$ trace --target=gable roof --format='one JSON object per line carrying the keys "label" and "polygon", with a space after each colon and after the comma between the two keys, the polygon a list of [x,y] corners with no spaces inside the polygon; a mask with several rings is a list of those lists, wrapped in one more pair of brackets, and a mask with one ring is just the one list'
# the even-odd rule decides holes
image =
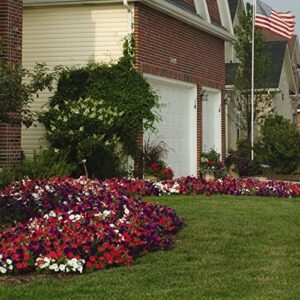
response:
{"label": "gable roof", "polygon": [[[285,54],[287,47],[287,41],[273,41],[269,42],[266,42],[265,45],[267,53],[269,53],[271,62],[271,66],[272,70],[270,75],[263,84],[263,88],[278,88],[280,81],[281,74],[283,66]],[[228,63],[224,65],[226,74],[225,79],[225,84],[229,86],[234,85],[236,73],[239,63]]]}
{"label": "gable roof", "polygon": [[240,0],[228,0],[228,1],[230,12],[231,17],[232,21],[234,20],[236,13],[239,3]]}
{"label": "gable roof", "polygon": [[225,66],[225,84],[228,86],[233,86],[235,82],[235,78],[237,70],[237,69],[239,65],[238,63],[226,63]]}
{"label": "gable roof", "polygon": [[266,80],[267,87],[273,88],[277,88],[279,85],[281,73],[282,71],[285,54],[286,48],[287,50],[287,41],[274,41],[270,42],[266,42],[266,49],[270,56],[271,60],[272,71],[270,77]]}

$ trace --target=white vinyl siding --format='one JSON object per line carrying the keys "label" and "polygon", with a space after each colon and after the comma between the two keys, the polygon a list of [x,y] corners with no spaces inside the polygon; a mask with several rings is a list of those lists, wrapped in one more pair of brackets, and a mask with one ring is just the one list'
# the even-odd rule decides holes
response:
{"label": "white vinyl siding", "polygon": [[[84,65],[91,59],[101,62],[107,62],[116,61],[122,54],[122,47],[123,39],[128,33],[128,19],[127,10],[120,4],[114,5],[85,5],[63,6],[52,6],[35,8],[31,7],[25,8],[23,14],[23,67],[32,68],[36,62],[46,62],[48,66],[53,67],[59,65],[67,66],[80,65]],[[45,132],[43,127],[39,125],[28,129],[23,128],[22,133],[22,148],[27,158],[31,157],[34,150],[45,144],[44,136]],[[42,107],[46,105],[51,94],[44,92],[32,105],[33,111],[40,111]]]}

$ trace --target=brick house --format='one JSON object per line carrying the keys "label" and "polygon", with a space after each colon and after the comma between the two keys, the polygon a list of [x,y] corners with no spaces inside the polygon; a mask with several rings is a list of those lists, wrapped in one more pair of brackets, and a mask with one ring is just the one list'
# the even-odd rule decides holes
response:
{"label": "brick house", "polygon": [[[22,63],[22,0],[1,0],[0,5],[0,35],[1,55],[7,63]],[[21,127],[17,125],[0,124],[0,167],[4,167],[13,165],[20,161],[21,153]]]}
{"label": "brick house", "polygon": [[[155,138],[164,140],[172,150],[168,154],[167,162],[175,171],[175,176],[179,176],[197,173],[202,151],[213,147],[224,155],[226,151],[225,106],[223,99],[225,88],[224,43],[233,39],[232,24],[227,0],[154,0],[132,1],[128,4],[126,0],[99,1],[59,0],[24,0],[23,19],[23,63],[25,67],[32,67],[35,62],[46,62],[50,67],[61,64],[70,66],[84,64],[92,57],[97,61],[108,61],[115,60],[122,55],[122,39],[133,32],[136,43],[136,66],[159,94],[163,105],[161,113],[162,121],[157,124],[158,132]],[[41,125],[28,129],[22,129],[22,148],[28,158],[33,155],[33,150],[46,143],[43,139],[44,131]],[[47,101],[49,94],[45,93],[32,106],[32,110],[40,110]],[[144,133],[144,139],[148,138],[148,134]],[[143,136],[138,141],[143,144]]]}

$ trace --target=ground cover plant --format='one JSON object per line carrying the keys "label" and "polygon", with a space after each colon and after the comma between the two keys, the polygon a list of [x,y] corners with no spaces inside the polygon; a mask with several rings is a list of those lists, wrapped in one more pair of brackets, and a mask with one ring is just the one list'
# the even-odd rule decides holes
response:
{"label": "ground cover plant", "polygon": [[127,194],[122,193],[108,185],[97,180],[89,180],[84,178],[74,179],[70,178],[54,179],[47,180],[31,180],[14,183],[0,192],[0,218],[2,225],[0,229],[0,274],[17,273],[25,273],[33,271],[63,272],[64,273],[81,272],[116,266],[125,265],[129,266],[135,257],[150,250],[165,249],[170,247],[173,241],[172,235],[184,224],[172,209],[139,200]]}
{"label": "ground cover plant", "polygon": [[176,245],[172,251],[159,251],[147,254],[134,261],[130,268],[124,267],[108,269],[79,276],[73,276],[66,280],[52,276],[39,275],[34,279],[30,276],[0,276],[0,299],[41,300],[55,299],[64,300],[89,300],[110,299],[114,300],[141,299],[247,299],[255,300],[268,299],[298,299],[300,292],[299,246],[300,248],[299,229],[300,205],[299,199],[286,199],[239,196],[214,195],[210,197],[200,196],[183,196],[147,197],[146,199],[174,208],[184,218],[187,225],[176,235]]}
{"label": "ground cover plant", "polygon": [[107,179],[105,183],[123,192],[127,192],[131,194],[135,194],[143,196],[156,196],[176,194],[179,195],[211,195],[215,194],[226,195],[262,196],[285,197],[300,197],[300,184],[282,181],[261,181],[251,178],[245,179],[239,178],[235,179],[230,177],[216,180],[207,180],[200,178],[188,176],[172,180],[168,180],[157,182],[149,181],[145,181],[138,179]]}

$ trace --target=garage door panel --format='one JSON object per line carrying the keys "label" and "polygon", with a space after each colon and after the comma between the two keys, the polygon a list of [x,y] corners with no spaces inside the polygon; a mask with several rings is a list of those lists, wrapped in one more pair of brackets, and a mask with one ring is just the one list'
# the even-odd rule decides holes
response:
{"label": "garage door panel", "polygon": [[[196,140],[196,111],[194,108],[194,103],[196,95],[196,86],[183,84],[177,81],[169,82],[156,78],[148,79],[148,81],[160,97],[160,102],[162,105],[160,114],[162,121],[156,124],[158,131],[154,138],[158,141],[162,140],[168,145],[169,149],[168,155],[166,162],[174,171],[176,177],[191,175],[196,175],[196,142],[192,139]],[[149,139],[149,135],[146,132],[145,139]]]}

